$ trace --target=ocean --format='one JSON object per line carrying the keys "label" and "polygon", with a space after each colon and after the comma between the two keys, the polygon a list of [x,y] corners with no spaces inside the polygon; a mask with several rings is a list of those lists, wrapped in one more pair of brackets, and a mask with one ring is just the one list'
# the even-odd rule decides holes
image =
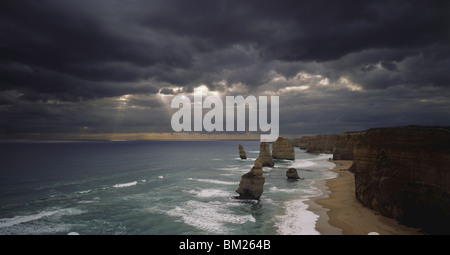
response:
{"label": "ocean", "polygon": [[[263,167],[266,180],[261,200],[238,200],[234,198],[242,175],[250,170],[259,154],[259,141],[84,141],[54,142],[4,142],[0,143],[0,234],[37,235],[41,234],[62,235],[72,234],[89,235],[194,235],[218,234],[256,235],[319,234],[315,227],[318,216],[312,212],[304,202],[310,198],[321,195],[322,191],[313,185],[315,181],[334,177],[335,173],[328,171],[336,165],[326,160],[333,156],[326,154],[311,154],[296,148],[296,160],[275,160],[275,168]],[[286,170],[293,166],[304,180],[290,181],[285,177]],[[239,159],[238,144],[243,144],[248,160]]]}

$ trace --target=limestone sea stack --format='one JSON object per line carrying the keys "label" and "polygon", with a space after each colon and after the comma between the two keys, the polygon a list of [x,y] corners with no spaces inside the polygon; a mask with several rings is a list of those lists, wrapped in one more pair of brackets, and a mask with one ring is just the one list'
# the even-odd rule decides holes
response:
{"label": "limestone sea stack", "polygon": [[293,180],[301,179],[298,175],[298,173],[296,169],[294,168],[290,168],[286,171],[286,175],[288,179],[295,179]]}
{"label": "limestone sea stack", "polygon": [[280,159],[295,160],[295,152],[294,148],[288,140],[282,137],[278,137],[278,138],[272,145],[272,157],[275,159]]}
{"label": "limestone sea stack", "polygon": [[239,145],[239,155],[241,159],[247,159],[247,156],[245,151],[242,145],[240,143]]}
{"label": "limestone sea stack", "polygon": [[235,198],[242,199],[254,199],[259,200],[263,192],[263,188],[265,181],[265,177],[262,176],[263,172],[262,169],[262,165],[259,159],[257,159],[252,169],[247,173],[242,176],[239,185],[238,189],[235,191],[240,194]]}
{"label": "limestone sea stack", "polygon": [[269,143],[267,142],[261,142],[260,147],[260,154],[258,158],[259,159],[261,164],[262,164],[262,167],[269,166],[267,167],[272,167],[274,166],[274,162],[270,152]]}

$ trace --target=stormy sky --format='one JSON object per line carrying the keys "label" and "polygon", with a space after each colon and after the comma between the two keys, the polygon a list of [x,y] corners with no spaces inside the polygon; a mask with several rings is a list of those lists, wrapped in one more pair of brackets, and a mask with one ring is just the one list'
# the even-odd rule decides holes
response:
{"label": "stormy sky", "polygon": [[385,126],[424,125],[450,125],[450,1],[287,1],[155,0],[37,1],[8,1],[0,1],[0,137],[5,138],[31,134],[51,134],[173,132],[170,123],[174,110],[170,108],[170,99],[179,94],[192,95],[195,88],[202,87],[206,93],[249,96],[276,95],[280,96],[280,133],[288,134],[334,133]]}

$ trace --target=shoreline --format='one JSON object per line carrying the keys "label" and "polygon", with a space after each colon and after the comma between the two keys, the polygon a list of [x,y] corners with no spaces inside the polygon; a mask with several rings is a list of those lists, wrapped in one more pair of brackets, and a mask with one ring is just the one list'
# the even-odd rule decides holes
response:
{"label": "shoreline", "polygon": [[314,186],[322,191],[322,196],[314,197],[304,203],[308,205],[308,209],[319,215],[319,218],[316,223],[316,230],[323,235],[365,235],[369,234],[392,235],[423,235],[417,229],[398,224],[394,219],[382,215],[374,210],[368,208],[361,204],[355,197],[354,174],[348,170],[353,161],[345,160],[328,160],[337,165],[329,171],[337,172],[337,177],[329,179],[315,181]]}

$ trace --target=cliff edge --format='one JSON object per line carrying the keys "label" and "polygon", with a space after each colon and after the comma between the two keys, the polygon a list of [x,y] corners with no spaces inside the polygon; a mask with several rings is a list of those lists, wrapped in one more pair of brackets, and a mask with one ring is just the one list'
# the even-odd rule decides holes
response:
{"label": "cliff edge", "polygon": [[353,148],[359,136],[365,132],[346,132],[339,134],[331,134],[317,135],[305,136],[298,138],[292,139],[291,143],[292,145],[301,149],[305,149],[309,153],[322,153],[333,154],[333,160],[353,160]]}
{"label": "cliff edge", "polygon": [[293,140],[294,145],[313,153],[333,153],[333,159],[348,160],[354,160],[350,170],[355,173],[355,196],[364,205],[379,212],[384,215],[393,218],[406,225],[423,229],[426,233],[437,234],[450,234],[450,127],[436,127],[408,126],[406,127],[398,127],[376,128],[360,132],[350,132],[333,135],[321,135],[301,137]]}
{"label": "cliff edge", "polygon": [[436,234],[450,234],[450,127],[394,127],[392,128],[381,128],[366,130],[364,134],[359,136],[353,150],[354,162],[352,166],[355,172],[355,195],[363,204],[382,213],[383,215],[397,219],[400,223],[421,228],[426,232]]}

